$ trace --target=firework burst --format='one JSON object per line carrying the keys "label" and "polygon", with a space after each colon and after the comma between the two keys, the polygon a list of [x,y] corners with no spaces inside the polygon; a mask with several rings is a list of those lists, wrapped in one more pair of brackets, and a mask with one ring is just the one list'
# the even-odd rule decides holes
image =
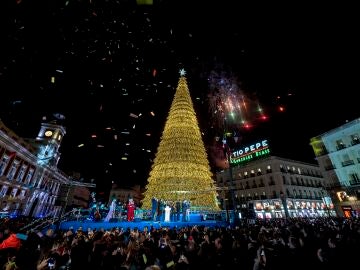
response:
{"label": "firework burst", "polygon": [[251,98],[242,91],[240,84],[234,76],[228,76],[223,73],[220,74],[212,71],[208,79],[210,90],[208,95],[209,111],[213,128],[219,131],[220,134],[229,133],[235,133],[243,128],[247,129],[253,126],[258,119],[266,120],[266,116],[260,104],[256,98]]}

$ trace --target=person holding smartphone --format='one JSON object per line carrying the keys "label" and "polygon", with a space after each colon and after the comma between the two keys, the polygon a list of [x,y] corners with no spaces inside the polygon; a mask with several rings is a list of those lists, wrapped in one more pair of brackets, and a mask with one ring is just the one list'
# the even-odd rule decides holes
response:
{"label": "person holding smartphone", "polygon": [[48,258],[44,258],[46,259],[41,260],[37,265],[36,269],[39,270],[43,270],[48,269]]}
{"label": "person holding smartphone", "polygon": [[51,257],[48,259],[48,265],[49,269],[55,269],[55,265],[56,261],[55,258]]}

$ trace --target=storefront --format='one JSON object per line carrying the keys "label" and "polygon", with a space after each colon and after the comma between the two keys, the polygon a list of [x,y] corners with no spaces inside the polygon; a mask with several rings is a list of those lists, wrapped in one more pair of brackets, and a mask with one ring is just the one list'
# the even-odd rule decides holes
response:
{"label": "storefront", "polygon": [[[287,198],[285,201],[287,207],[287,211],[290,217],[305,217],[309,218],[331,216],[336,216],[332,202],[328,207],[323,201],[311,200],[305,200],[291,199]],[[286,218],[285,208],[280,199],[271,199],[269,200],[260,200],[254,201],[254,210],[257,218],[261,219],[280,218]]]}
{"label": "storefront", "polygon": [[280,218],[284,218],[285,216],[285,212],[282,205],[280,200],[262,200],[260,201],[256,201],[254,204],[255,211],[256,215],[257,218],[261,219]]}

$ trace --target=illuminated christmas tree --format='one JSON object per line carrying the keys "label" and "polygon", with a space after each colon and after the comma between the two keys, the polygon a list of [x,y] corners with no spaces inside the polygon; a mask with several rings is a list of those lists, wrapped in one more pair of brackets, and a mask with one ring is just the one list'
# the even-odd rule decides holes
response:
{"label": "illuminated christmas tree", "polygon": [[209,163],[196,116],[185,76],[185,72],[182,68],[180,72],[180,77],[176,91],[165,126],[149,177],[148,182],[142,203],[142,208],[147,209],[151,209],[151,199],[154,197],[168,201],[178,201],[189,200],[192,208],[215,210],[219,210],[217,199],[217,193],[212,174],[210,170]]}

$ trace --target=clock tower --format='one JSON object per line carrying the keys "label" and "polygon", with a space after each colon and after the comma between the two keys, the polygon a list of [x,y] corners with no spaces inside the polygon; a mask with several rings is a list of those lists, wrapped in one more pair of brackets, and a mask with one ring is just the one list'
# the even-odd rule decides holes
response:
{"label": "clock tower", "polygon": [[38,163],[44,165],[57,166],[58,162],[60,158],[60,154],[59,150],[63,137],[66,133],[65,128],[61,125],[57,124],[56,121],[51,121],[53,122],[45,123],[46,122],[41,123],[41,127],[37,137],[36,138],[36,142],[38,146]]}

